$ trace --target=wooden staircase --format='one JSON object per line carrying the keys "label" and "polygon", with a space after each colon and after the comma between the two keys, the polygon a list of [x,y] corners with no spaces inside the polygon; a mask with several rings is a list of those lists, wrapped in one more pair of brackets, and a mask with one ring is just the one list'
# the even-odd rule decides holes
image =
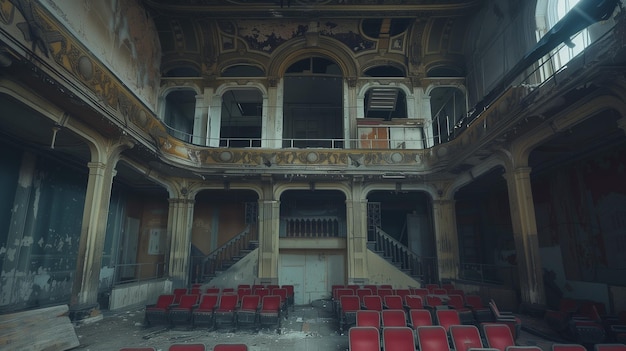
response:
{"label": "wooden staircase", "polygon": [[414,253],[406,246],[386,233],[377,226],[375,231],[368,242],[368,248],[414,279],[423,283],[429,283],[437,280],[437,275],[436,258],[432,257],[421,257]]}

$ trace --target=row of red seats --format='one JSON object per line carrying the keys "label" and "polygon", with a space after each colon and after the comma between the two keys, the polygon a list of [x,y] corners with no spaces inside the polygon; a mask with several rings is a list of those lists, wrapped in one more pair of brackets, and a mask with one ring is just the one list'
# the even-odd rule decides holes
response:
{"label": "row of red seats", "polygon": [[560,300],[559,310],[548,310],[545,314],[544,319],[548,325],[563,336],[572,340],[577,343],[588,344],[592,344],[604,342],[611,342],[626,343],[626,311],[622,311],[616,316],[607,315],[604,304],[599,302],[587,300],[580,300],[569,298],[564,298]]}
{"label": "row of red seats", "polygon": [[[203,344],[172,344],[168,349],[168,351],[208,351],[209,349]],[[218,344],[212,347],[212,351],[247,351],[248,349],[247,344]],[[125,347],[118,350],[120,351],[156,351],[155,347]]]}
{"label": "row of red seats", "polygon": [[[380,351],[382,342],[382,349],[386,351],[416,350],[425,351],[450,351],[451,347],[456,351],[466,351],[473,349],[489,348],[495,351],[519,351],[508,326],[494,323],[487,323],[482,326],[486,345],[483,344],[483,340],[477,327],[473,325],[451,325],[448,332],[442,325],[420,326],[413,329],[407,326],[384,327],[380,330],[371,326],[357,326],[349,329],[349,351]],[[539,349],[535,351],[543,351]]]}
{"label": "row of red seats", "polygon": [[177,297],[175,301],[177,301],[179,297],[185,294],[194,294],[198,295],[205,294],[224,294],[237,293],[240,298],[244,295],[255,294],[263,296],[271,294],[274,289],[282,288],[287,290],[287,294],[288,302],[293,306],[294,292],[294,285],[259,285],[239,284],[236,288],[228,287],[224,287],[222,288],[213,286],[211,287],[204,287],[198,284],[194,284],[190,289],[182,288],[177,288],[173,290],[173,294]]}
{"label": "row of red seats", "polygon": [[278,288],[273,291],[281,295],[244,295],[239,300],[239,295],[226,293],[221,295],[213,294],[206,294],[202,295],[188,294],[182,295],[178,303],[174,303],[175,295],[171,294],[160,295],[156,304],[146,305],[145,316],[145,323],[148,325],[160,323],[172,326],[179,324],[189,324],[193,327],[204,325],[210,328],[219,328],[224,326],[237,327],[246,325],[262,327],[270,325],[276,325],[280,328],[281,315],[287,311],[286,289]]}

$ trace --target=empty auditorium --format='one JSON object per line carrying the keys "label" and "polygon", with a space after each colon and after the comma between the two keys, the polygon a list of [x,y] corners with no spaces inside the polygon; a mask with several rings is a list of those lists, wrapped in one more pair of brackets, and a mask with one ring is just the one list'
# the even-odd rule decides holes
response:
{"label": "empty auditorium", "polygon": [[0,297],[0,350],[182,351],[626,351],[626,0],[0,0]]}

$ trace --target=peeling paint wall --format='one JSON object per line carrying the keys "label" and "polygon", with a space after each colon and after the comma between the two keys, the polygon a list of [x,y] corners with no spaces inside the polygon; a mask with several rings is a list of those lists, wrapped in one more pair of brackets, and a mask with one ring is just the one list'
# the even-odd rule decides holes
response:
{"label": "peeling paint wall", "polygon": [[133,91],[151,107],[155,109],[158,86],[161,50],[155,26],[145,10],[138,4],[137,0],[72,0],[56,1],[49,0],[41,2],[60,22],[65,24],[73,33],[87,48],[101,59],[103,63]]}
{"label": "peeling paint wall", "polygon": [[[68,302],[74,277],[78,245],[80,236],[87,181],[87,168],[79,169],[43,155],[37,155],[18,151],[12,154],[19,155],[18,163],[14,156],[0,159],[0,166],[4,175],[0,183],[0,193],[15,196],[0,196],[3,208],[12,208],[10,213],[2,212],[0,223],[5,223],[9,217],[8,229],[4,230],[0,250],[0,259],[2,269],[0,275],[0,311],[20,309],[51,304]],[[19,174],[17,180],[14,174]]]}
{"label": "peeling paint wall", "polygon": [[533,193],[536,211],[538,234],[541,248],[559,247],[562,257],[561,267],[553,269],[557,275],[556,280],[562,282],[561,288],[565,296],[576,294],[572,281],[591,282],[622,286],[626,284],[624,273],[626,258],[623,253],[626,249],[626,184],[624,180],[626,165],[626,144],[622,144],[610,151],[592,155],[546,173],[533,182]]}

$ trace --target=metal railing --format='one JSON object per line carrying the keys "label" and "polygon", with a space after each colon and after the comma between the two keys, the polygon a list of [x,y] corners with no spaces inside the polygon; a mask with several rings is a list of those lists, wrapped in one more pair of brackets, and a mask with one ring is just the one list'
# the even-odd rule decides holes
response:
{"label": "metal railing", "polygon": [[372,249],[393,264],[398,268],[411,276],[420,279],[423,283],[430,282],[434,282],[438,281],[437,276],[437,261],[435,257],[422,257],[412,252],[409,248],[386,233],[381,228],[376,228],[373,245]]}
{"label": "metal railing", "polygon": [[118,264],[114,266],[113,286],[117,285],[161,278],[165,275],[165,262],[154,262],[151,263]]}
{"label": "metal railing", "polygon": [[[174,129],[164,123],[164,125],[170,135],[191,144],[209,147],[213,145],[220,145],[214,147],[227,148],[259,148],[263,145],[271,145],[265,147],[272,148],[295,149],[315,148],[334,149],[421,149],[424,147],[416,147],[416,145],[424,145],[425,140],[404,139],[398,138],[362,139],[330,138],[300,139],[302,138],[282,138],[278,139],[268,138],[213,138],[201,137]],[[407,128],[415,128],[415,126],[407,126]],[[436,135],[435,139],[440,138]],[[401,128],[396,126],[393,128]]]}
{"label": "metal railing", "polygon": [[474,263],[460,263],[460,272],[459,277],[464,280],[473,281],[488,284],[493,284],[516,288],[519,283],[518,271],[516,266],[506,266],[490,264]]}
{"label": "metal railing", "polygon": [[232,263],[235,257],[239,257],[244,250],[250,250],[256,247],[258,239],[257,231],[248,225],[243,231],[209,254],[205,256],[191,256],[191,281],[195,283],[201,283],[205,282],[204,280],[215,276],[217,272],[227,268],[228,265]]}

